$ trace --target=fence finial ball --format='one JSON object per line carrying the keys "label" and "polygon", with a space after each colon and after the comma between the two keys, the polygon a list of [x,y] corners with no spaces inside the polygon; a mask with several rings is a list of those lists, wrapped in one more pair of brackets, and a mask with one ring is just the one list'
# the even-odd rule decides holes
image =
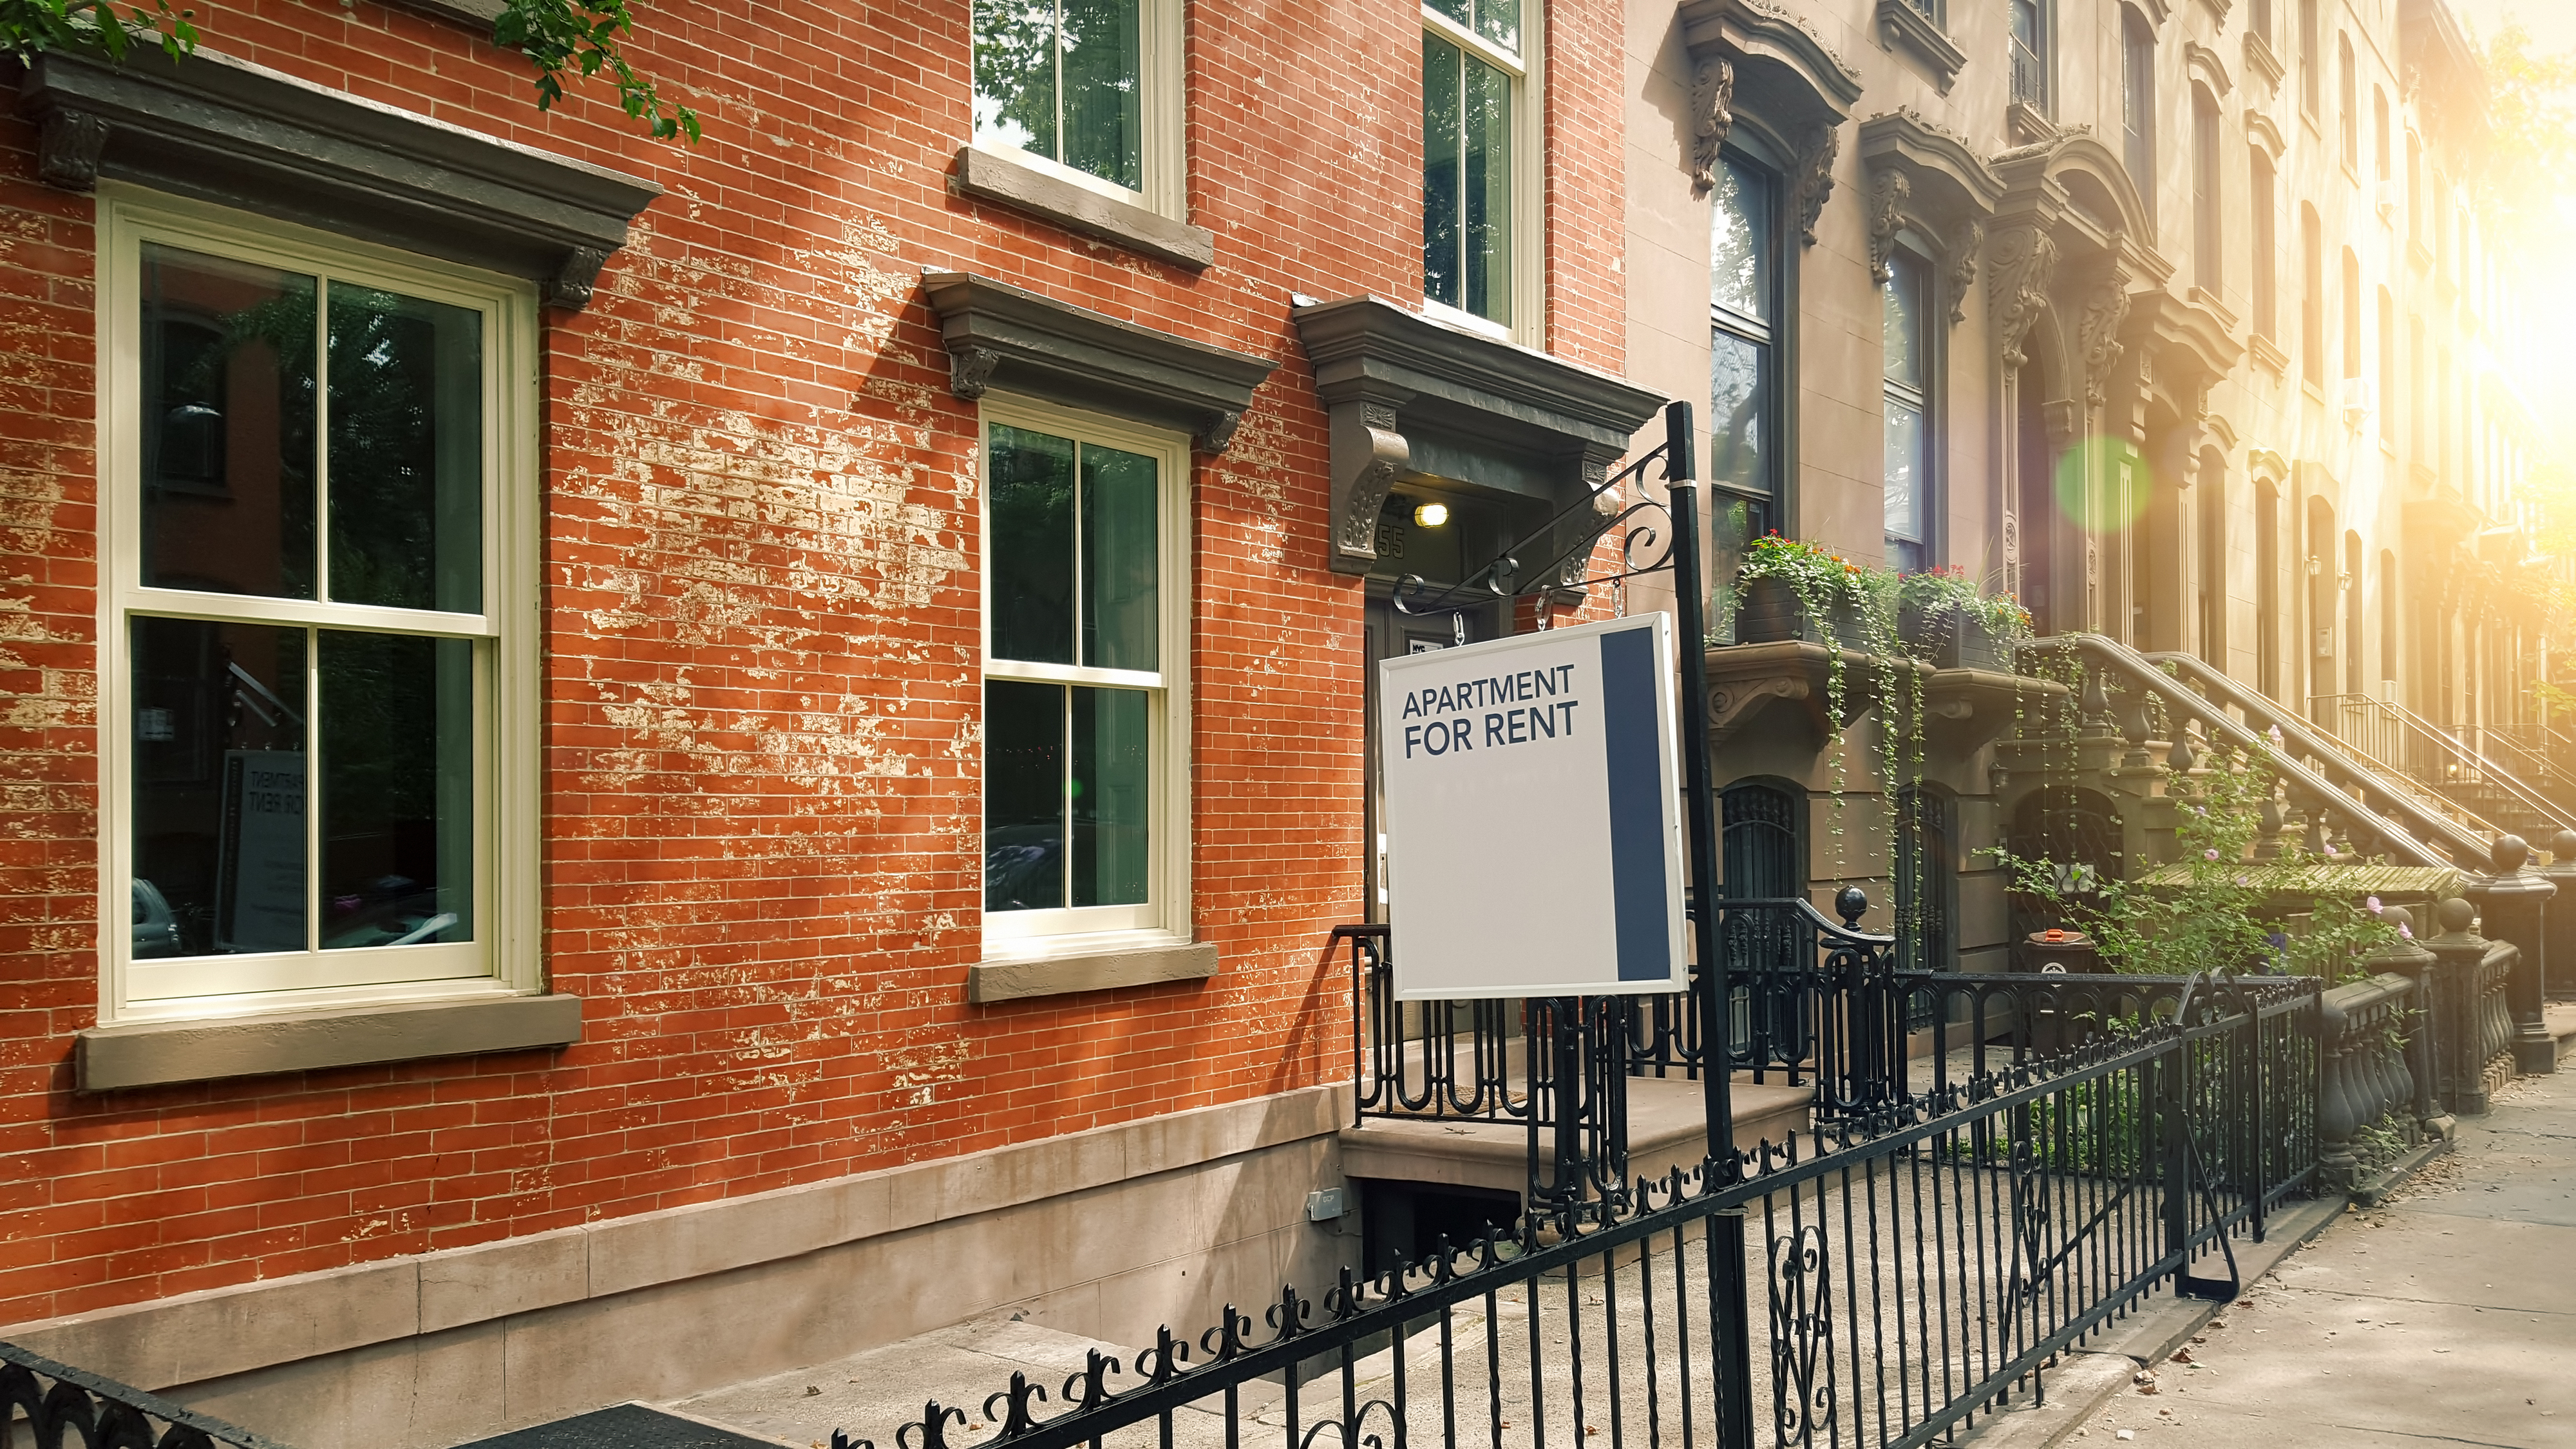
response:
{"label": "fence finial ball", "polygon": [[2553,864],[2563,866],[2576,864],[2576,829],[2561,829],[2553,836],[2549,846]]}
{"label": "fence finial ball", "polygon": [[1865,893],[1859,886],[1845,886],[1836,896],[1835,906],[1846,928],[1857,928],[1860,917],[1869,909],[1869,902]]}
{"label": "fence finial ball", "polygon": [[2380,913],[2381,922],[2385,925],[2398,928],[2411,934],[2412,914],[2407,908],[2400,906],[2391,906]]}
{"label": "fence finial ball", "polygon": [[2490,861],[2495,874],[2512,874],[2518,872],[2529,859],[2531,849],[2521,837],[2509,833],[2498,833],[2490,848]]}
{"label": "fence finial ball", "polygon": [[2475,919],[2475,908],[2464,898],[2455,896],[2444,899],[2437,908],[2438,919],[2445,933],[2455,935],[2465,933]]}

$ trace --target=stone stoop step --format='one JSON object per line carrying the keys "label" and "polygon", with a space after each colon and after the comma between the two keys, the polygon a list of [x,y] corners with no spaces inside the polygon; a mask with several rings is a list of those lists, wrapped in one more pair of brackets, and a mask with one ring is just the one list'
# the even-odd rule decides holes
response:
{"label": "stone stoop step", "polygon": [[2548,1031],[2553,1039],[2557,1058],[2563,1060],[2576,1050],[2576,1001],[2551,1001],[2544,1004],[2544,1020]]}
{"label": "stone stoop step", "polygon": [[[1426,1118],[1415,1119],[1370,1118],[1339,1133],[1346,1177],[1520,1192],[1528,1183],[1527,1129],[1523,1124]],[[1706,1124],[1701,1083],[1681,1078],[1636,1077],[1627,1081],[1631,1178],[1661,1179],[1675,1168],[1696,1169],[1706,1156]],[[1812,1086],[1787,1087],[1775,1080],[1755,1085],[1749,1073],[1737,1073],[1731,1087],[1738,1149],[1750,1149],[1765,1140],[1778,1144],[1809,1127],[1814,1093]]]}

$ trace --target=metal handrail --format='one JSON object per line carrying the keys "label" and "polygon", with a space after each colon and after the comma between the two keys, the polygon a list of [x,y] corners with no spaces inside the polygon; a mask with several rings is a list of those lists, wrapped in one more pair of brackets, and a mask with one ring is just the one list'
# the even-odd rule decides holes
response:
{"label": "metal handrail", "polygon": [[[2479,783],[2497,788],[2524,808],[2560,829],[2576,829],[2576,820],[2515,774],[2460,738],[2395,701],[2361,696],[2319,696],[2312,703],[2356,701],[2381,711],[2473,770]],[[2392,762],[2346,740],[2346,748],[2389,771],[2439,791],[2434,782],[2420,780]],[[2488,824],[2465,806],[2458,806],[2459,811],[2481,825]]]}
{"label": "metal handrail", "polygon": [[[2265,736],[2225,714],[2230,705],[2282,734],[2283,742],[2317,761],[2315,769],[2286,750],[2277,753],[2274,767],[2285,783],[2321,801],[2331,801],[2394,852],[2419,865],[2466,867],[2490,862],[2490,844],[2389,785],[2385,779],[2352,762],[2340,745],[2319,735],[2312,726],[2192,656],[2174,654],[2144,655],[2102,635],[2066,634],[2025,641],[2019,648],[2034,652],[2072,648],[2097,657],[2130,684],[2163,700],[2180,721],[2197,718],[2210,730],[2247,749],[2269,749]],[[2390,812],[2408,822],[2404,828],[2369,804],[2372,793],[2384,797]],[[2451,854],[2446,861],[2424,842],[2429,838]],[[2188,677],[2206,692],[2196,692],[2183,682]]]}
{"label": "metal handrail", "polygon": [[[2365,695],[2312,695],[2307,703],[2312,717],[2328,707],[2338,712],[2335,722],[2321,726],[2350,754],[2380,772],[2391,783],[2407,786],[2419,800],[2471,829],[2494,835],[2505,833],[2502,827],[2442,788],[2441,784],[2402,762],[2405,753],[2403,735],[2406,725],[2384,701]],[[2369,740],[2353,738],[2345,726],[2353,711],[2381,710],[2387,718],[2368,721],[2374,735],[2383,730],[2391,738],[2392,748],[2381,748]]]}

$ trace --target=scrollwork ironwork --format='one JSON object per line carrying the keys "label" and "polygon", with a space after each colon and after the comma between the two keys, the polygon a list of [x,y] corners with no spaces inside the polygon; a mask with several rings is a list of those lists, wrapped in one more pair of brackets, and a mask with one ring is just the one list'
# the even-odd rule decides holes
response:
{"label": "scrollwork ironwork", "polygon": [[1809,1444],[1819,1437],[1835,1442],[1838,1411],[1828,1239],[1821,1224],[1805,1224],[1771,1242],[1769,1276],[1772,1369],[1776,1430],[1780,1444]]}

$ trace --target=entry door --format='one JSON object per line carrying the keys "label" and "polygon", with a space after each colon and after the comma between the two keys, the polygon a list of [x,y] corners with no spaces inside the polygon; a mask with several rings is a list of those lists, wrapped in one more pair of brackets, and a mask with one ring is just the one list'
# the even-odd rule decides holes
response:
{"label": "entry door", "polygon": [[1386,878],[1382,829],[1382,776],[1378,730],[1378,661],[1387,658],[1427,652],[1502,636],[1510,632],[1504,604],[1494,602],[1420,615],[1405,615],[1394,608],[1391,596],[1373,581],[1366,612],[1365,647],[1366,831],[1364,898],[1366,919],[1377,924],[1387,921]]}

